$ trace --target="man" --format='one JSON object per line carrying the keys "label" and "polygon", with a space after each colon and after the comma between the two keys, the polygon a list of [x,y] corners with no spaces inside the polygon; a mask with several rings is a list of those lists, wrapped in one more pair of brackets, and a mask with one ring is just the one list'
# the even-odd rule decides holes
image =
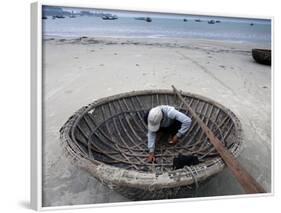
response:
{"label": "man", "polygon": [[155,146],[157,135],[161,132],[165,132],[172,135],[172,139],[168,142],[171,144],[176,144],[181,137],[187,132],[191,125],[191,119],[186,115],[180,112],[171,106],[166,105],[162,105],[153,108],[148,112],[144,118],[146,123],[148,126],[148,135],[147,133],[148,141],[148,147],[149,151],[148,162],[152,162],[156,161],[154,153]]}

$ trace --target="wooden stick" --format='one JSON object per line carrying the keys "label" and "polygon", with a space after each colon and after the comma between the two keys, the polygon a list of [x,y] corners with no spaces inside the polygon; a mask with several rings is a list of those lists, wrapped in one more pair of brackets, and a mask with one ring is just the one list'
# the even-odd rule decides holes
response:
{"label": "wooden stick", "polygon": [[225,148],[225,147],[222,143],[214,134],[208,127],[197,115],[192,109],[186,102],[178,90],[172,85],[172,87],[174,91],[179,98],[184,104],[201,127],[209,139],[209,140],[213,145],[223,160],[224,161],[243,188],[246,193],[266,193],[266,192],[260,184],[256,182],[256,181],[240,164],[235,158],[231,152]]}

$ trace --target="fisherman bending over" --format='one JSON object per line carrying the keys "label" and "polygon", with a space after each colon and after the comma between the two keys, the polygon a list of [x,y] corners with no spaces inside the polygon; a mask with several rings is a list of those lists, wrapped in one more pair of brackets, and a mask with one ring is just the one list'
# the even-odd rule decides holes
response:
{"label": "fisherman bending over", "polygon": [[172,140],[168,142],[171,144],[176,144],[181,137],[187,132],[191,125],[191,119],[185,114],[180,112],[171,106],[166,105],[162,105],[153,108],[145,115],[144,119],[148,127],[148,135],[147,133],[148,141],[148,147],[149,151],[148,162],[154,162],[156,159],[154,153],[157,134],[161,132],[165,132],[172,135]]}

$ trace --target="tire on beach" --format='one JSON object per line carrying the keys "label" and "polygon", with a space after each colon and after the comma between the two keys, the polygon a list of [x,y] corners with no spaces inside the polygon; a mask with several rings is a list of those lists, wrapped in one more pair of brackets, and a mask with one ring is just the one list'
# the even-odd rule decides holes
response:
{"label": "tire on beach", "polygon": [[[190,114],[171,90],[146,90],[144,91],[135,91],[116,95],[100,99],[80,109],[70,117],[60,130],[61,143],[70,159],[79,167],[87,171],[105,185],[132,200],[150,200],[179,198],[196,196],[197,188],[223,170],[225,164],[211,144],[203,131],[195,120],[186,134],[178,144],[173,146],[168,144],[165,138],[156,145],[155,152],[158,164],[150,164],[146,162],[147,156],[147,127],[143,120],[143,115],[156,105],[171,105],[192,118]],[[228,109],[216,102],[208,98],[190,93],[183,92],[182,95],[192,108],[204,122],[224,144],[235,157],[239,155],[242,141],[241,124],[237,117]],[[176,170],[172,169],[173,158],[180,153],[186,155],[192,154],[200,159],[200,164]]]}

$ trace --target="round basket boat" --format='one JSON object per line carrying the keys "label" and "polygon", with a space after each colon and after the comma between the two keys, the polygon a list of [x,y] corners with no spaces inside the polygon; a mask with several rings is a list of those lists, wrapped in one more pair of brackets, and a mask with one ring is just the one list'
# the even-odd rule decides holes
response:
{"label": "round basket boat", "polygon": [[[186,109],[183,104],[171,90],[148,90],[146,91],[136,91],[117,95],[101,99],[83,107],[70,117],[60,130],[61,142],[76,164],[87,171],[103,183],[127,197],[133,200],[162,199],[177,198],[196,196],[195,193],[202,183],[221,171],[224,167],[224,163],[198,124]],[[170,105],[191,117],[192,121],[192,126],[177,145],[169,145],[166,136],[162,137],[156,144],[155,153],[158,163],[152,164],[147,162],[148,151],[147,146],[147,127],[143,119],[146,112],[157,105]],[[241,129],[240,122],[234,114],[223,106],[205,97],[188,93],[181,93],[184,98],[201,119],[214,133],[235,157],[239,154],[241,142]],[[200,161],[197,165],[189,166],[176,170],[172,168],[173,160],[179,153],[186,155],[193,155],[198,157]]]}
{"label": "round basket boat", "polygon": [[271,65],[271,50],[267,49],[252,49],[252,55],[254,59],[257,63],[268,65]]}

